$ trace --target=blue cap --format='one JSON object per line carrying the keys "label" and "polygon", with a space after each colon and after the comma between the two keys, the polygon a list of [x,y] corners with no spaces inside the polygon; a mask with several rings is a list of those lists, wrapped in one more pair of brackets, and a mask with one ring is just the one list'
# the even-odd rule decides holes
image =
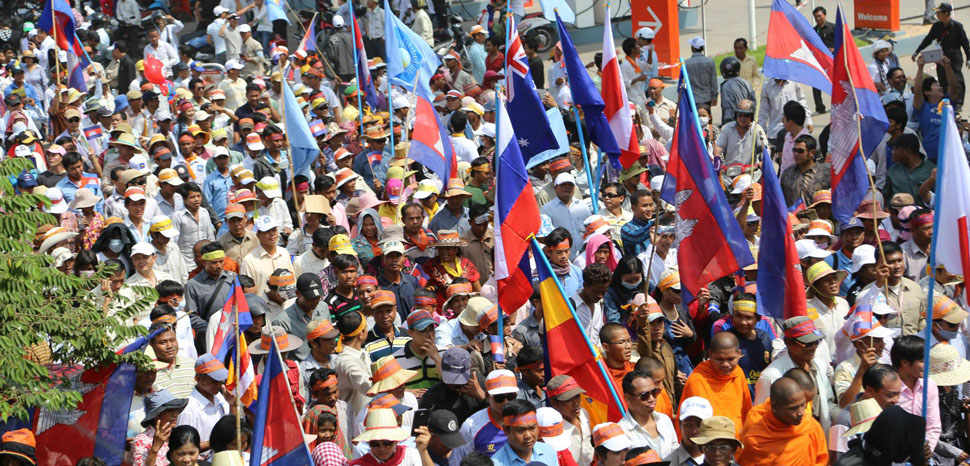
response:
{"label": "blue cap", "polygon": [[193,60],[190,64],[190,68],[195,71],[201,72],[205,71],[205,68],[197,61]]}
{"label": "blue cap", "polygon": [[217,359],[212,353],[205,353],[197,358],[195,364],[195,369],[196,375],[206,375],[215,380],[221,382],[225,382],[228,377],[228,371],[225,367],[222,362]]}
{"label": "blue cap", "polygon": [[495,104],[494,100],[490,99],[483,104],[482,104],[484,111],[488,112],[491,111],[495,111]]}
{"label": "blue cap", "polygon": [[114,101],[115,105],[115,113],[119,112],[129,107],[129,104],[126,95],[120,95],[115,97]]}
{"label": "blue cap", "polygon": [[856,217],[852,217],[849,222],[840,224],[840,231],[844,232],[845,231],[852,228],[865,228],[861,221]]}
{"label": "blue cap", "polygon": [[39,185],[34,174],[29,171],[24,171],[17,179],[17,187],[21,189],[27,189],[35,187]]}

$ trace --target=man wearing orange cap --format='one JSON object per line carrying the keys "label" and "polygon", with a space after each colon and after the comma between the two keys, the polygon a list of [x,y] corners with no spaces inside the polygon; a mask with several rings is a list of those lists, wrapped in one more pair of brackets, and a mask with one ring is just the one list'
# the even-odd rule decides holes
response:
{"label": "man wearing orange cap", "polygon": [[681,399],[686,399],[693,396],[699,396],[711,401],[715,415],[729,417],[734,423],[738,432],[752,405],[751,395],[746,378],[738,363],[741,357],[739,342],[735,334],[723,332],[712,337],[709,351],[710,359],[699,364],[689,376],[682,392]]}
{"label": "man wearing orange cap", "polygon": [[205,353],[195,360],[195,375],[196,385],[189,397],[186,407],[179,416],[177,425],[189,425],[195,428],[200,433],[202,451],[209,449],[209,436],[213,428],[221,417],[230,413],[230,406],[221,392],[228,377],[228,370],[212,353]]}
{"label": "man wearing orange cap", "polygon": [[793,379],[782,377],[771,385],[770,409],[766,411],[764,416],[744,426],[741,432],[741,441],[743,448],[737,459],[738,463],[746,466],[773,465],[808,466],[812,465],[821,466],[828,464],[828,453],[825,434],[820,423],[810,416],[805,416],[806,398],[803,388]]}

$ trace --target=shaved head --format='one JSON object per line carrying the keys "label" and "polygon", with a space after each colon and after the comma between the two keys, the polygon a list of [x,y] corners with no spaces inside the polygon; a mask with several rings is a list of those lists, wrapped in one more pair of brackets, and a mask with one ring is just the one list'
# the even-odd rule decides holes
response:
{"label": "shaved head", "polygon": [[802,421],[804,417],[807,403],[805,392],[800,384],[791,378],[783,377],[772,383],[770,391],[772,414],[780,421],[789,425],[799,425]]}
{"label": "shaved head", "polygon": [[786,403],[803,391],[802,387],[798,382],[786,376],[777,380],[771,385],[770,396],[773,402],[777,401],[779,402]]}
{"label": "shaved head", "polygon": [[642,357],[637,361],[635,369],[642,370],[647,372],[651,372],[665,368],[661,361],[653,357]]}
{"label": "shaved head", "polygon": [[735,350],[739,349],[739,342],[736,336],[730,332],[720,332],[712,337],[710,349],[713,352],[724,350]]}
{"label": "shaved head", "polygon": [[816,384],[810,373],[801,368],[796,367],[788,370],[783,377],[792,379],[800,385],[804,391],[814,392],[816,389]]}
{"label": "shaved head", "polygon": [[718,372],[724,375],[729,375],[734,372],[742,355],[739,349],[739,342],[736,336],[731,332],[722,332],[717,334],[712,338],[709,353],[709,362]]}

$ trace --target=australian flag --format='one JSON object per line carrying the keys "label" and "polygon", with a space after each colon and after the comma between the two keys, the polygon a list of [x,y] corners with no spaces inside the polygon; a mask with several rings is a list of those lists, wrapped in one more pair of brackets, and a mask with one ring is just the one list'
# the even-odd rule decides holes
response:
{"label": "australian flag", "polygon": [[524,51],[520,37],[515,26],[514,19],[509,19],[511,32],[508,49],[505,56],[508,113],[514,126],[523,158],[526,162],[534,156],[547,150],[559,148],[557,142],[535,86],[528,63],[528,58]]}

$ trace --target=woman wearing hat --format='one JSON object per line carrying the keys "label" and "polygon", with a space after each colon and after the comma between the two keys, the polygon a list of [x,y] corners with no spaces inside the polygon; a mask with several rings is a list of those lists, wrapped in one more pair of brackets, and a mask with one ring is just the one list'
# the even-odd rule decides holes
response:
{"label": "woman wearing hat", "polygon": [[81,237],[80,241],[83,249],[91,249],[100,235],[104,225],[104,218],[101,213],[95,210],[95,206],[100,202],[101,196],[94,194],[89,188],[80,188],[75,193],[74,199],[67,207],[71,210],[80,210],[82,214],[78,221],[81,232]]}
{"label": "woman wearing hat", "polygon": [[939,441],[933,452],[934,463],[940,465],[951,465],[960,464],[970,457],[970,445],[965,432],[966,422],[962,417],[962,402],[959,387],[970,380],[970,362],[961,357],[955,345],[945,344],[936,344],[930,351],[930,377],[939,388],[939,403],[941,430]]}
{"label": "woman wearing hat", "polygon": [[437,240],[431,243],[430,246],[436,248],[436,256],[426,261],[420,266],[429,279],[426,286],[432,287],[437,291],[439,305],[445,301],[447,287],[455,278],[463,277],[469,280],[475,293],[481,291],[480,275],[471,260],[459,255],[459,248],[467,245],[466,241],[462,239],[456,230],[438,230],[437,235]]}
{"label": "woman wearing hat", "polygon": [[145,396],[145,416],[141,423],[145,430],[134,438],[132,444],[133,466],[167,466],[171,463],[168,457],[169,447],[169,440],[178,417],[187,404],[188,399],[177,399],[167,390],[162,389]]}
{"label": "woman wearing hat", "polygon": [[817,327],[825,336],[827,347],[831,349],[835,347],[835,335],[839,332],[849,313],[850,309],[847,301],[839,295],[841,284],[849,274],[843,270],[835,270],[827,263],[823,261],[813,264],[806,272],[806,279],[809,286],[807,295],[808,299],[808,315],[814,319]]}
{"label": "woman wearing hat", "polygon": [[355,443],[364,444],[368,447],[368,452],[355,460],[350,462],[350,466],[435,466],[427,450],[431,435],[426,426],[417,427],[415,430],[418,434],[415,440],[415,448],[400,444],[410,438],[410,433],[399,425],[394,410],[381,408],[368,411],[366,418],[365,431],[353,439]]}

